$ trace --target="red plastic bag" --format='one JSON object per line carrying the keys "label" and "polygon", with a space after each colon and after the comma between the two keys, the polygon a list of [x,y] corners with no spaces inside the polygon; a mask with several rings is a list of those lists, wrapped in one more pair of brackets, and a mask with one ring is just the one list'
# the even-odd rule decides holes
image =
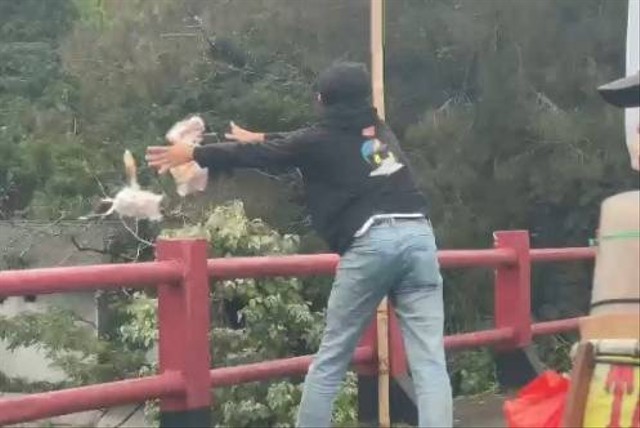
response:
{"label": "red plastic bag", "polygon": [[506,401],[503,408],[508,428],[560,428],[569,387],[569,380],[557,373],[551,371],[547,371],[523,388],[518,394],[516,398]]}

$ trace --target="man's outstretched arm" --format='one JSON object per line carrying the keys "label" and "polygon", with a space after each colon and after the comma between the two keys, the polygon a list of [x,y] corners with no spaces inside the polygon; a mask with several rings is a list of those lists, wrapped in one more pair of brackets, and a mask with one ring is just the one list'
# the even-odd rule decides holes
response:
{"label": "man's outstretched arm", "polygon": [[304,155],[306,140],[305,133],[296,133],[287,138],[251,143],[226,142],[201,146],[194,146],[187,144],[175,144],[168,146],[151,146],[147,148],[146,157],[148,164],[162,174],[172,168],[195,160],[201,167],[205,167],[215,170],[228,170],[238,168],[261,168],[291,166],[299,166]]}
{"label": "man's outstretched arm", "polygon": [[228,141],[232,141],[242,143],[260,143],[268,141],[288,138],[299,132],[304,132],[306,128],[299,129],[294,131],[278,132],[257,132],[248,130],[237,125],[234,121],[230,121],[230,132],[225,133],[225,137]]}

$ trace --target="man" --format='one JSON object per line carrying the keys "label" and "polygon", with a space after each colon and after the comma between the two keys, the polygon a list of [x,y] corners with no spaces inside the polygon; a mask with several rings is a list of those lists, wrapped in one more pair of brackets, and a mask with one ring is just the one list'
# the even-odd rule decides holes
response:
{"label": "man", "polygon": [[[393,133],[378,117],[371,105],[369,75],[364,64],[339,63],[324,71],[318,78],[318,98],[321,108],[320,119],[315,126],[282,135],[257,134],[245,135],[245,140],[259,140],[251,143],[230,142],[194,147],[180,144],[147,148],[147,159],[150,166],[162,172],[192,160],[211,170],[289,166],[300,168],[303,178],[308,208],[315,228],[341,259],[328,303],[326,326],[320,347],[306,378],[296,425],[307,427],[329,427],[331,422],[332,404],[347,370],[354,350],[363,331],[370,322],[380,301],[388,294],[400,320],[416,391],[420,427],[452,427],[452,401],[450,384],[446,369],[443,339],[443,313],[442,280],[437,259],[435,238],[427,214],[426,200],[415,185],[406,156],[402,152]],[[243,130],[232,129],[231,138],[242,139],[236,135]]]}

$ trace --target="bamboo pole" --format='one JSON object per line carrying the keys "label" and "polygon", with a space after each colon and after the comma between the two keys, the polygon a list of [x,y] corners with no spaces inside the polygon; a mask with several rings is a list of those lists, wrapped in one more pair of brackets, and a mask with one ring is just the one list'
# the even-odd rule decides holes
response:
{"label": "bamboo pole", "polygon": [[376,319],[377,324],[378,364],[378,410],[379,428],[390,428],[390,414],[389,391],[390,386],[389,363],[388,321],[388,303],[386,297],[378,307]]}
{"label": "bamboo pole", "polygon": [[384,76],[384,0],[371,0],[371,20],[370,29],[371,51],[372,87],[373,93],[373,102],[378,111],[379,116],[383,119],[385,118]]}
{"label": "bamboo pole", "polygon": [[[384,0],[371,0],[370,7],[371,20],[370,25],[371,59],[373,103],[377,110],[380,118],[385,119],[384,78]],[[389,359],[388,322],[389,318],[387,298],[385,298],[378,307],[376,313],[378,356],[378,412],[379,426],[383,428],[390,428],[389,389],[390,385],[389,372]]]}

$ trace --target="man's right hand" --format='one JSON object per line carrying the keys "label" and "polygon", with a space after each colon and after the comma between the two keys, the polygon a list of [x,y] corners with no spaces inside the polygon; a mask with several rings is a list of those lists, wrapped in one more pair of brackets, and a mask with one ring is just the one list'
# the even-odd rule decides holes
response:
{"label": "man's right hand", "polygon": [[194,160],[194,152],[195,146],[185,142],[178,142],[172,145],[158,146],[147,146],[145,158],[150,167],[157,170],[159,174],[164,174],[172,168],[182,165]]}
{"label": "man's right hand", "polygon": [[237,125],[232,121],[230,123],[230,132],[225,134],[225,138],[231,141],[234,141],[242,143],[249,143],[264,142],[265,138],[265,133],[258,133],[247,130]]}

